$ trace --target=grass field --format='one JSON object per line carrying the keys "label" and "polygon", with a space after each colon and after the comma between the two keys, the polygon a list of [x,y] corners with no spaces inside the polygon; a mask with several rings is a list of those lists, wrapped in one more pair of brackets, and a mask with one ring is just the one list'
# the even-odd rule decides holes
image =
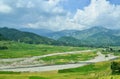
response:
{"label": "grass field", "polygon": [[46,57],[38,59],[38,62],[40,60],[41,62],[41,60],[48,64],[64,64],[71,63],[75,63],[79,61],[83,61],[87,60],[92,59],[97,56],[96,51],[92,52],[88,52],[73,54],[69,54],[59,55]]}
{"label": "grass field", "polygon": [[44,45],[38,44],[40,45],[30,44],[20,43],[14,42],[8,41],[10,42],[6,41],[0,41],[0,46],[6,46],[9,48],[5,50],[0,50],[0,58],[15,58],[26,57],[30,57],[35,56],[48,54],[53,53],[63,52],[74,51],[87,50],[85,49],[89,50],[87,49],[91,49],[93,48],[85,47],[76,47],[62,46],[56,46],[48,45]]}
{"label": "grass field", "polygon": [[[93,64],[88,65],[81,67],[69,69],[60,70],[58,71],[40,72],[0,72],[0,79],[120,79],[120,75],[111,75],[111,68],[110,70],[111,61],[107,61],[105,62],[101,62]],[[41,55],[53,53],[62,52],[74,51],[85,50],[92,49],[94,48],[82,47],[72,47],[66,46],[68,47],[63,46],[59,46],[43,45],[39,45],[29,44],[13,42],[0,41],[0,46],[6,46],[9,48],[5,50],[0,50],[0,58],[12,58],[25,57],[29,57]],[[75,62],[79,60],[87,60],[96,56],[96,52],[87,52],[89,53],[76,54],[72,54],[68,55],[68,54],[56,56],[52,56],[43,58],[41,59],[49,63],[53,62],[58,64],[65,63],[69,61],[73,61]],[[118,60],[120,60],[119,58]]]}
{"label": "grass field", "polygon": [[81,67],[69,69],[66,69],[57,71],[41,72],[42,73],[37,72],[29,73],[31,72],[27,73],[28,72],[21,73],[17,73],[19,72],[15,73],[10,72],[8,73],[0,73],[0,79],[119,79],[120,77],[119,75],[111,75],[110,65],[111,63],[110,61],[108,62],[102,62],[88,65]]}

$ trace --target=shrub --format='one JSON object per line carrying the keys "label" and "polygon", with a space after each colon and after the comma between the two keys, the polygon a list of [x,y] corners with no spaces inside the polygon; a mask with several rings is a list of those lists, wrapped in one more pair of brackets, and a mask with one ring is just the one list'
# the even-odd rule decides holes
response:
{"label": "shrub", "polygon": [[113,61],[111,64],[112,75],[113,74],[119,74],[120,72],[120,61]]}
{"label": "shrub", "polygon": [[9,48],[6,46],[0,46],[0,50],[5,50]]}

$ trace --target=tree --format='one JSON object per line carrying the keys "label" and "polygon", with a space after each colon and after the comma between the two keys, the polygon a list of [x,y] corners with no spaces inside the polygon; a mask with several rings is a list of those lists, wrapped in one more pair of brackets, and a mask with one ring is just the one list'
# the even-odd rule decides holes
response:
{"label": "tree", "polygon": [[113,74],[120,73],[120,61],[113,61],[111,64],[112,75]]}

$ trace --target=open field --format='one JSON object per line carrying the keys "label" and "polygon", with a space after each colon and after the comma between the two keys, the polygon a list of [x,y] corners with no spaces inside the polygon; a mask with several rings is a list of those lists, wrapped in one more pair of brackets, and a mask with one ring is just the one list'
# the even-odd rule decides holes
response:
{"label": "open field", "polygon": [[[8,59],[15,58],[24,58],[28,57],[28,58],[36,56],[40,56],[45,55],[45,56],[38,59],[37,58],[38,62],[40,60],[44,61],[48,64],[63,64],[80,61],[83,61],[91,59],[97,56],[96,51],[92,52],[93,51],[88,52],[71,54],[63,54],[50,56],[47,54],[51,54],[65,52],[77,51],[86,50],[93,50],[93,48],[85,47],[72,47],[66,46],[68,47],[63,46],[59,46],[43,45],[25,44],[26,43],[9,42],[4,41],[0,42],[0,46],[7,46],[8,48],[9,49],[1,50],[0,51],[0,58],[3,59],[10,58]],[[111,68],[110,70],[111,61],[106,61],[104,62],[97,62],[93,64],[91,64],[81,67],[73,68],[69,69],[57,70],[53,71],[39,72],[7,72],[1,71],[0,74],[0,79],[119,79],[120,77],[119,75],[111,75]],[[112,53],[114,54],[114,52],[106,52],[103,54],[107,54]],[[4,64],[9,64],[12,62],[7,62]],[[16,62],[20,62],[23,60],[20,60]],[[0,63],[4,63],[5,62],[0,62]],[[28,62],[27,60],[25,63]],[[120,60],[119,58],[118,60]]]}
{"label": "open field", "polygon": [[[79,52],[76,54],[72,53],[74,54],[70,54],[58,55],[54,56],[44,57],[37,60],[39,61],[43,61],[48,64],[63,64],[72,63],[76,63],[80,61],[83,61],[92,59],[97,56],[97,53],[94,51],[90,51],[92,52],[87,52],[79,53]],[[88,54],[89,54],[89,55],[88,56]]]}
{"label": "open field", "polygon": [[30,73],[31,72],[27,73],[29,72],[20,73],[16,72],[17,73],[8,72],[10,73],[5,72],[7,73],[4,72],[0,73],[0,79],[111,79],[111,75],[112,76],[113,78],[114,79],[119,79],[120,77],[119,75],[112,75],[111,74],[110,65],[111,62],[110,61],[108,62],[102,62],[93,64],[87,65],[83,67],[81,67],[75,68],[62,70],[56,71],[42,72],[38,73],[40,72],[36,72]]}
{"label": "open field", "polygon": [[66,52],[70,51],[74,51],[87,50],[85,49],[89,50],[87,49],[92,49],[94,48],[84,47],[76,47],[62,46],[56,46],[48,45],[44,45],[38,44],[40,45],[30,44],[21,43],[13,42],[9,41],[9,42],[4,41],[0,41],[0,46],[5,46],[9,48],[5,50],[0,50],[0,58],[14,58],[27,57],[38,56],[48,54],[55,53]]}

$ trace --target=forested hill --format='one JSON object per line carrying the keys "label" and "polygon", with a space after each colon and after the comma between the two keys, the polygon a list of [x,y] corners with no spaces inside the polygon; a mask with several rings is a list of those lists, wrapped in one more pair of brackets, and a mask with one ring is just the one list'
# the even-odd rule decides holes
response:
{"label": "forested hill", "polygon": [[56,36],[57,35],[58,38],[59,36],[59,39],[58,40],[62,42],[68,42],[66,43],[75,45],[79,46],[81,45],[84,46],[120,46],[120,30],[112,30],[101,27],[95,27],[93,28],[88,29],[81,31],[77,31],[72,34],[70,32],[70,36],[69,34],[67,34],[62,37],[61,38],[59,34],[56,34],[55,37],[53,34],[54,39]]}
{"label": "forested hill", "polygon": [[7,40],[1,33],[0,36],[0,41],[3,40]]}
{"label": "forested hill", "polygon": [[0,33],[1,35],[0,34],[1,40],[3,38],[2,35],[3,36],[8,39],[10,40],[14,40],[15,41],[27,43],[34,44],[44,44],[57,45],[62,45],[63,43],[57,41],[46,37],[40,36],[36,34],[28,32],[18,31],[20,30],[15,29],[11,28],[13,29],[9,28],[3,27],[5,28],[0,28]]}

